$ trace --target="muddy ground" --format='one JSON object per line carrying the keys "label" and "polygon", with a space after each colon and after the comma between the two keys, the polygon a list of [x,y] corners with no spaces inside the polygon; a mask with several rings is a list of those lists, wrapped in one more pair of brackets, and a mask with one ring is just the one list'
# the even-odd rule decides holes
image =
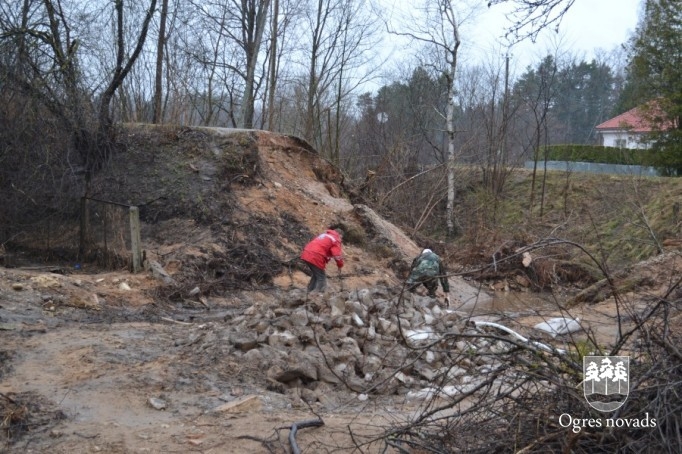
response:
{"label": "muddy ground", "polygon": [[[288,430],[283,428],[296,422],[321,416],[326,424],[323,428],[302,429],[298,437],[307,452],[321,452],[321,446],[334,447],[348,443],[348,427],[353,426],[362,434],[368,424],[377,425],[375,402],[360,402],[355,396],[341,392],[328,398],[333,408],[308,407],[294,394],[268,391],[265,375],[256,365],[240,362],[229,355],[229,340],[215,337],[230,315],[243,312],[253,299],[262,300],[276,298],[275,294],[235,296],[230,302],[207,301],[211,308],[183,309],[156,306],[145,297],[144,290],[155,284],[153,278],[122,273],[54,275],[31,271],[1,270],[2,306],[0,313],[3,344],[2,397],[6,411],[3,422],[6,438],[3,442],[4,452],[108,453],[161,452],[286,452]],[[93,294],[119,306],[114,308],[88,300]],[[221,409],[225,404],[241,399],[248,401],[243,407]]]}
{"label": "muddy ground", "polygon": [[[386,429],[409,420],[421,407],[417,392],[425,383],[424,379],[392,380],[396,384],[366,392],[320,371],[294,370],[290,362],[263,361],[267,351],[325,349],[314,339],[327,339],[333,344],[358,343],[366,350],[369,329],[343,310],[370,293],[388,315],[396,317],[406,265],[421,248],[396,227],[382,221],[364,207],[355,206],[343,195],[342,182],[327,165],[289,138],[259,134],[252,158],[259,168],[248,182],[222,189],[232,197],[227,201],[207,200],[201,224],[196,217],[171,217],[166,207],[151,209],[142,234],[148,262],[160,265],[167,275],[161,276],[150,267],[135,275],[126,269],[108,271],[83,263],[35,264],[14,262],[15,268],[0,268],[0,387],[2,451],[13,453],[147,453],[200,452],[204,453],[291,452],[290,426],[307,420],[324,421],[322,426],[298,428],[295,439],[302,452],[400,452],[379,440]],[[451,275],[450,307],[445,307],[443,292],[435,303],[419,295],[412,297],[410,311],[420,313],[412,328],[419,329],[428,317],[446,320],[443,330],[462,329],[472,319],[500,322],[527,336],[561,347],[568,339],[549,336],[532,328],[538,323],[556,316],[572,316],[604,346],[614,341],[618,328],[631,323],[658,295],[665,294],[680,267],[680,254],[673,250],[632,270],[642,285],[626,294],[627,314],[610,297],[596,304],[583,303],[565,307],[575,288],[540,294],[514,282],[465,280],[462,276]],[[329,266],[330,288],[324,297],[309,299],[303,290],[309,277],[294,262],[299,250],[309,238],[335,222],[353,234],[345,246],[346,266],[340,275],[333,264]],[[196,153],[187,167],[199,186],[224,178],[219,169]],[[291,321],[303,309],[318,321],[300,323],[307,331],[291,342],[274,336],[292,330]],[[215,144],[233,137],[225,132],[201,132],[203,143]],[[239,257],[251,257],[255,268],[240,263]],[[364,322],[375,317],[365,304]],[[356,375],[361,376],[363,365],[356,361]],[[389,338],[389,328],[377,337]]]}
{"label": "muddy ground", "polygon": [[[3,402],[3,452],[88,453],[142,453],[199,452],[210,453],[289,452],[289,427],[294,423],[321,418],[325,426],[300,429],[296,438],[303,452],[352,452],[354,443],[363,444],[363,452],[380,452],[381,443],[365,445],[389,426],[404,422],[417,411],[422,402],[403,393],[365,394],[322,383],[313,391],[318,397],[304,400],[296,387],[275,387],[258,364],[245,361],[228,336],[222,336],[227,325],[253,307],[274,306],[291,291],[289,286],[269,291],[235,293],[229,298],[207,298],[205,304],[174,306],[152,301],[148,291],[159,283],[151,274],[134,275],[124,272],[89,274],[85,272],[61,274],[0,268],[0,335],[2,339],[2,365],[0,391]],[[464,318],[478,314],[499,321],[528,335],[535,323],[561,313],[546,300],[507,293],[478,308],[456,307]],[[591,307],[580,307],[569,312],[605,342],[614,338],[618,316],[612,303],[607,302]],[[294,276],[294,286],[304,287],[307,277],[298,271]],[[345,289],[361,289],[365,285],[350,279],[344,283]],[[342,293],[338,282],[331,281],[331,292]],[[661,278],[672,262],[660,263]]]}

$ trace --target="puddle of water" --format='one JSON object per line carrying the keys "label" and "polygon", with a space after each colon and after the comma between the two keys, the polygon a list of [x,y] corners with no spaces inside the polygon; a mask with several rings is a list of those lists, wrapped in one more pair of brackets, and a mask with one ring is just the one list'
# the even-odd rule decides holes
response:
{"label": "puddle of water", "polygon": [[527,292],[496,292],[490,294],[490,296],[472,299],[459,307],[454,307],[455,310],[468,313],[472,315],[477,315],[495,313],[503,314],[516,313],[524,313],[540,311],[554,310],[558,309],[558,303],[553,295]]}
{"label": "puddle of water", "polygon": [[557,302],[551,294],[542,294],[526,292],[497,292],[492,295],[493,297],[488,310],[496,312],[520,312],[540,310],[553,310],[558,308]]}

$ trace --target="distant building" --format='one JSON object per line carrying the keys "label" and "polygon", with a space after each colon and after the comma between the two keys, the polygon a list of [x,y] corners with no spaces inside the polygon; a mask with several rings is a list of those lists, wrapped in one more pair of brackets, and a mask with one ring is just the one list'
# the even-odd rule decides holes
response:
{"label": "distant building", "polygon": [[642,106],[639,106],[606,121],[600,124],[595,128],[603,146],[608,147],[631,149],[647,149],[651,147],[652,143],[649,136],[650,133],[661,131],[661,123],[662,111],[656,107],[655,103],[649,103]]}

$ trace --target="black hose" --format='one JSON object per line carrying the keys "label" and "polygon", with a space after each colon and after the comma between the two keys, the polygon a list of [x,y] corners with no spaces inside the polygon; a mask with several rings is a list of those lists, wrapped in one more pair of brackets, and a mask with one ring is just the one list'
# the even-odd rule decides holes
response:
{"label": "black hose", "polygon": [[289,440],[292,450],[292,454],[302,454],[297,444],[295,437],[299,427],[300,429],[308,427],[318,427],[324,425],[323,420],[319,419],[314,420],[307,420],[292,424],[290,429]]}

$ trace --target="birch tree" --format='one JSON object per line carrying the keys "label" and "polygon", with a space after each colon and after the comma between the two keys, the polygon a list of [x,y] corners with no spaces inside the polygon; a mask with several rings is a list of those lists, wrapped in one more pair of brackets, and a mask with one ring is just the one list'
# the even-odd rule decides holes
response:
{"label": "birch tree", "polygon": [[[456,81],[458,65],[458,54],[461,43],[459,15],[464,13],[457,10],[453,1],[449,0],[438,0],[433,2],[427,2],[419,12],[423,15],[424,19],[412,18],[407,26],[409,31],[391,31],[398,35],[406,36],[415,41],[423,43],[432,52],[430,65],[446,79],[447,84],[447,102],[446,111],[444,115],[447,138],[447,192],[446,227],[448,236],[452,237],[459,233],[460,228],[454,216],[455,174],[456,153],[455,146],[455,111]],[[413,24],[425,24],[417,27]]]}

